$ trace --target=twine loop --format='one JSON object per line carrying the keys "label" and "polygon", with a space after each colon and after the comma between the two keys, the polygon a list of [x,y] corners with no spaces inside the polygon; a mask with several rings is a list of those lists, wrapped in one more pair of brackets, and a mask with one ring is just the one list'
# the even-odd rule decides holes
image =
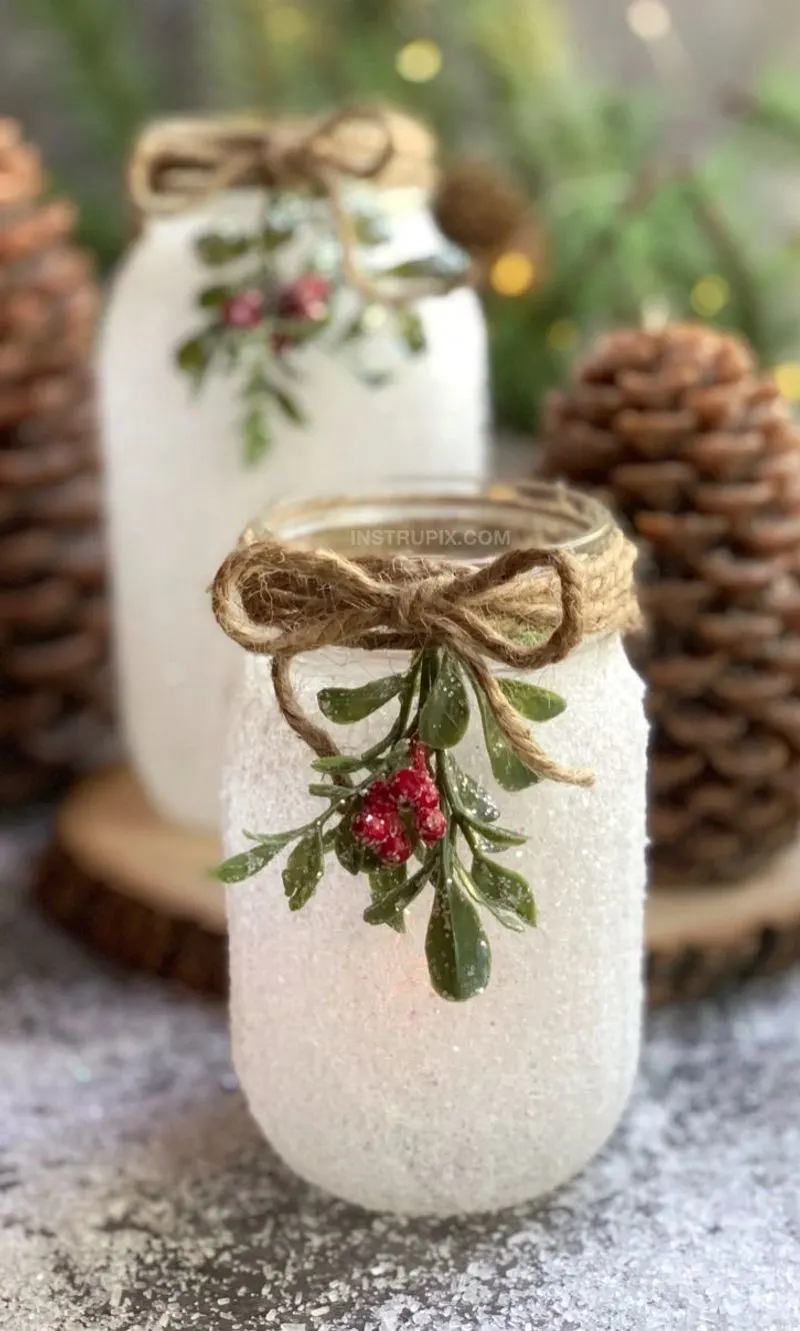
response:
{"label": "twine loop", "polygon": [[209,120],[179,120],[156,123],[143,133],[134,151],[129,172],[130,195],[143,214],[154,216],[174,215],[191,210],[232,188],[250,186],[313,192],[329,201],[341,253],[344,278],[366,301],[398,306],[429,296],[445,294],[475,277],[471,270],[451,276],[404,281],[402,290],[386,290],[361,269],[357,256],[358,242],[355,228],[345,205],[343,181],[376,181],[402,156],[396,142],[395,119],[380,105],[345,106],[314,122],[244,117]]}
{"label": "twine loop", "polygon": [[539,776],[570,784],[591,785],[592,773],[560,766],[543,751],[524,721],[509,703],[488,664],[489,660],[526,673],[564,660],[588,635],[628,631],[639,623],[633,584],[634,547],[616,527],[602,549],[585,556],[549,547],[512,548],[479,569],[461,562],[406,556],[345,558],[333,551],[296,548],[271,537],[250,539],[225,559],[211,589],[214,614],[225,633],[247,651],[273,657],[272,676],[279,709],[290,726],[320,758],[340,752],[329,735],[302,711],[294,691],[288,667],[297,655],[334,647],[387,651],[442,647],[454,652],[482,689],[495,720],[516,756]]}

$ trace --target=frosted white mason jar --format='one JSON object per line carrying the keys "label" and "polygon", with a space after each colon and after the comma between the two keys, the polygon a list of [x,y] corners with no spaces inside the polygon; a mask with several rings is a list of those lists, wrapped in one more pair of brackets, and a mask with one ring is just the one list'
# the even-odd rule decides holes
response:
{"label": "frosted white mason jar", "polygon": [[[537,903],[539,927],[518,934],[484,918],[493,956],[491,980],[483,993],[465,1003],[447,1002],[433,992],[426,965],[425,936],[433,892],[429,887],[407,912],[407,934],[363,923],[370,888],[327,857],[325,876],[309,904],[293,915],[286,906],[279,858],[255,877],[228,888],[232,1035],[235,1065],[252,1113],[274,1148],[305,1180],[366,1208],[412,1214],[445,1214],[496,1209],[532,1199],[571,1178],[605,1142],[623,1113],[636,1070],[640,1031],[645,835],[646,728],[642,685],[627,660],[618,634],[587,639],[567,660],[528,677],[565,697],[567,710],[540,731],[548,752],[563,763],[592,768],[597,781],[591,790],[545,782],[517,794],[503,793],[493,780],[478,722],[474,718],[457,758],[493,793],[502,824],[529,835],[525,845],[500,857],[532,884]],[[224,783],[224,843],[228,855],[249,847],[242,829],[267,833],[298,826],[320,809],[308,792],[309,750],[287,727],[275,706],[266,659],[250,655],[234,711]],[[483,494],[453,489],[449,506],[423,497],[272,511],[266,525],[281,538],[357,552],[359,530],[511,532],[517,542],[542,544],[543,522],[555,490],[529,487],[525,500],[500,486]],[[298,659],[292,675],[302,706],[316,719],[315,694],[325,685],[352,687],[404,667],[405,659],[341,648]],[[594,501],[581,498],[571,527],[544,526],[549,541],[583,552],[608,538],[612,522]],[[359,753],[387,732],[387,708],[346,731],[346,749]],[[477,541],[460,551],[467,556],[488,547]]]}
{"label": "frosted white mason jar", "polygon": [[[197,259],[192,242],[207,231],[255,229],[263,201],[259,190],[232,191],[182,216],[150,220],[119,271],[110,298],[100,349],[100,384],[122,716],[133,764],[154,802],[165,815],[190,824],[216,827],[226,704],[237,668],[237,652],[216,629],[207,611],[207,588],[220,562],[251,514],[282,494],[351,487],[405,469],[424,476],[485,471],[489,409],[486,334],[477,296],[466,288],[419,302],[428,351],[397,363],[397,340],[384,330],[368,334],[361,349],[371,366],[395,365],[390,383],[368,388],[339,357],[314,346],[294,357],[303,377],[297,386],[309,424],[299,427],[273,411],[271,450],[257,466],[244,465],[237,380],[212,372],[197,394],[174,362],[176,348],[198,328],[197,294],[215,278]],[[362,257],[382,269],[444,248],[421,189],[369,191],[387,217],[389,240]],[[297,249],[317,226],[331,233],[327,205],[320,200],[278,259],[289,277]]]}

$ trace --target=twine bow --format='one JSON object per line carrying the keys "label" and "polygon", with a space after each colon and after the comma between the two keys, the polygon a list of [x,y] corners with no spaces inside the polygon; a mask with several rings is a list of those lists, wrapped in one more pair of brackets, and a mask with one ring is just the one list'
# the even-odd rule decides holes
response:
{"label": "twine bow", "polygon": [[438,646],[452,649],[482,689],[495,720],[518,759],[537,774],[559,782],[585,786],[593,783],[591,772],[564,767],[548,757],[509,702],[487,664],[489,659],[519,671],[533,671],[562,660],[588,635],[630,629],[639,621],[632,581],[635,547],[616,529],[603,552],[585,557],[550,548],[511,549],[481,568],[418,557],[396,557],[389,560],[371,556],[347,559],[331,551],[297,549],[272,538],[255,539],[230,554],[217,573],[212,592],[214,614],[225,633],[247,651],[272,656],[272,679],[278,705],[285,720],[320,758],[339,754],[332,738],[303,712],[290,681],[290,664],[297,655],[331,647],[386,651]]}
{"label": "twine bow", "polygon": [[[357,260],[357,236],[344,202],[343,180],[375,181],[399,156],[390,117],[381,106],[342,107],[314,123],[268,120],[256,117],[215,120],[167,121],[155,124],[142,135],[133,154],[129,172],[129,186],[134,203],[145,215],[172,215],[190,210],[232,188],[245,186],[312,191],[328,199],[340,247],[345,280],[367,300],[397,306],[432,295],[441,295],[468,282],[468,273],[404,282],[402,291],[387,292],[362,271]],[[377,146],[369,146],[375,129],[379,131]]]}

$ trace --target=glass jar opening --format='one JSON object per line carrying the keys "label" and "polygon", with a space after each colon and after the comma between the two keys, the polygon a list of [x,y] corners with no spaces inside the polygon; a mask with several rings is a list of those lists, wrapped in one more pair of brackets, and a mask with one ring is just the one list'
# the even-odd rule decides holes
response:
{"label": "glass jar opening", "polygon": [[531,481],[507,482],[470,479],[417,482],[399,477],[367,492],[284,501],[274,506],[251,529],[257,534],[272,534],[285,542],[305,548],[330,549],[345,557],[372,556],[390,558],[401,554],[460,560],[472,563],[485,562],[512,548],[533,546],[564,549],[584,555],[600,551],[614,529],[613,517],[597,500],[562,485]]}

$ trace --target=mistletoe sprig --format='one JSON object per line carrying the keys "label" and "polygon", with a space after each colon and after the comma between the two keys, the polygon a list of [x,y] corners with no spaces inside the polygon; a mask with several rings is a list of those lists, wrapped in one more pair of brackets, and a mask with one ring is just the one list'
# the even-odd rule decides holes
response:
{"label": "mistletoe sprig", "polygon": [[[451,648],[424,648],[413,657],[407,672],[390,675],[354,689],[324,688],[318,695],[318,707],[328,720],[341,726],[358,723],[396,698],[400,706],[393,724],[380,741],[360,755],[323,757],[311,764],[321,779],[309,785],[309,794],[326,802],[324,810],[299,828],[275,834],[247,834],[253,846],[223,863],[216,874],[226,884],[236,884],[257,873],[291,846],[282,877],[290,910],[299,910],[311,900],[324,876],[327,856],[334,856],[349,873],[368,877],[371,899],[363,914],[366,923],[405,932],[405,912],[430,883],[435,890],[426,939],[426,955],[433,989],[444,998],[462,1002],[484,991],[490,977],[492,951],[479,912],[486,909],[508,928],[521,931],[536,924],[535,898],[525,878],[494,858],[525,843],[526,836],[498,825],[499,813],[490,794],[459,764],[454,751],[466,734],[470,718],[469,683],[475,695],[491,770],[498,785],[508,791],[521,791],[542,779],[519,760],[496,721],[480,684]],[[562,713],[567,703],[556,694],[520,679],[497,680],[507,700],[527,721],[544,722]]]}
{"label": "mistletoe sprig", "polygon": [[[291,382],[301,379],[296,353],[313,343],[347,359],[356,374],[368,385],[379,387],[392,377],[386,367],[370,367],[361,353],[369,335],[386,326],[394,329],[400,348],[413,357],[424,353],[428,346],[422,319],[412,303],[382,302],[354,291],[345,278],[342,249],[333,226],[328,236],[305,245],[301,254],[293,256],[294,277],[287,281],[282,272],[283,250],[298,238],[309,205],[278,190],[266,194],[264,214],[254,234],[210,232],[197,238],[195,249],[200,262],[220,278],[199,292],[197,302],[205,323],[176,349],[177,367],[200,389],[211,370],[235,376],[242,405],[242,429],[245,462],[252,466],[262,459],[271,445],[271,413],[275,409],[296,426],[308,424],[300,392]],[[383,269],[370,269],[371,276],[395,283],[428,279],[448,281],[465,268],[465,257],[449,246],[440,253]],[[370,250],[385,243],[388,237],[379,213],[362,210],[350,216],[354,242]],[[339,317],[339,304],[345,295],[349,303],[344,324]]]}

